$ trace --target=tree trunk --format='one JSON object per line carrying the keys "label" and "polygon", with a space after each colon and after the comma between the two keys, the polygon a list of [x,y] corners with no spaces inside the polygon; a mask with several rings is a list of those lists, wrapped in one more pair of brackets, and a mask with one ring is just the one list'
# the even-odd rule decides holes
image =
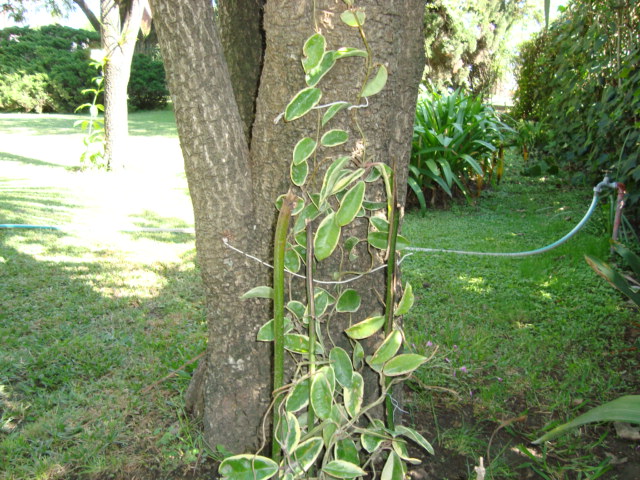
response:
{"label": "tree trunk", "polygon": [[[364,48],[358,30],[342,24],[338,17],[346,6],[333,0],[300,1],[268,0],[264,11],[265,51],[249,150],[243,125],[247,125],[235,99],[245,87],[236,88],[235,98],[209,1],[151,0],[151,5],[167,72],[168,85],[172,95],[196,221],[196,244],[207,294],[209,331],[208,349],[189,390],[188,402],[204,419],[205,438],[211,447],[220,444],[237,451],[247,451],[258,444],[260,423],[270,401],[271,363],[268,347],[255,341],[257,330],[272,315],[264,302],[238,300],[240,295],[254,286],[270,284],[271,270],[225,246],[223,238],[237,248],[269,261],[276,213],[272,202],[289,188],[289,166],[293,147],[301,137],[316,131],[316,114],[293,122],[275,121],[294,94],[305,86],[300,60],[303,42],[318,29],[327,39],[329,48],[351,47]],[[418,0],[370,0],[356,3],[366,10],[366,33],[376,62],[386,65],[390,78],[383,92],[369,99],[369,107],[345,114],[335,124],[352,132],[353,139],[335,154],[359,155],[358,161],[382,161],[396,167],[400,202],[404,202],[406,174],[418,84],[422,68],[422,2]],[[323,104],[340,99],[355,102],[364,78],[365,66],[363,58],[346,58],[322,80]],[[356,287],[369,292],[363,299],[363,316],[383,310],[377,293],[384,298],[384,274],[366,276]],[[358,134],[353,122],[356,118],[365,135],[366,160],[356,145]],[[353,269],[369,269],[372,260],[365,248]],[[231,41],[224,52],[236,67],[240,58]],[[367,225],[363,221],[353,231],[366,238]],[[241,4],[259,9],[260,3],[247,0]],[[234,26],[224,34],[233,38]]]}
{"label": "tree trunk", "polygon": [[120,168],[124,165],[126,158],[126,144],[128,136],[128,119],[127,88],[130,75],[132,58],[138,33],[140,29],[145,2],[141,0],[133,0],[126,6],[121,6],[117,0],[101,0],[101,12],[102,26],[101,33],[102,43],[107,60],[104,68],[105,144],[105,163],[109,169]]}

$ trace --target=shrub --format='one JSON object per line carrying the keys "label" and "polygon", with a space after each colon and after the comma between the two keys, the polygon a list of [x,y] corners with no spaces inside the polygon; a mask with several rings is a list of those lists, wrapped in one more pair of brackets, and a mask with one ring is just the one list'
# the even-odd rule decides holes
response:
{"label": "shrub", "polygon": [[128,87],[129,105],[132,110],[151,110],[164,108],[167,104],[168,97],[169,93],[166,86],[165,76],[165,72],[162,60],[146,54],[135,54],[132,63],[131,75]]}
{"label": "shrub", "polygon": [[72,112],[76,106],[85,100],[80,91],[91,82],[94,73],[89,60],[90,46],[99,41],[99,33],[55,25],[50,25],[35,29],[24,27],[12,27],[0,30],[0,85],[2,85],[2,102],[0,109],[11,110]]}
{"label": "shrub", "polygon": [[635,219],[636,226],[640,215],[640,47],[636,35],[640,28],[640,12],[630,3],[621,3],[616,0],[585,0],[570,3],[562,15],[549,29],[525,45],[520,54],[520,65],[514,113],[522,117],[542,121],[545,129],[545,143],[539,146],[544,156],[571,174],[575,182],[592,184],[602,178],[604,171],[610,171],[613,179],[626,185],[629,193],[627,201],[627,214]]}
{"label": "shrub", "polygon": [[459,89],[446,96],[423,88],[419,96],[414,127],[412,155],[409,170],[409,185],[419,200],[423,211],[426,207],[425,192],[431,191],[432,204],[440,190],[451,197],[458,193],[468,198],[475,189],[478,193],[483,187],[484,183],[492,178],[495,173],[498,180],[502,173],[502,149],[505,139],[505,132],[512,130],[501,121],[497,114],[489,105],[483,104],[480,96],[467,96]]}

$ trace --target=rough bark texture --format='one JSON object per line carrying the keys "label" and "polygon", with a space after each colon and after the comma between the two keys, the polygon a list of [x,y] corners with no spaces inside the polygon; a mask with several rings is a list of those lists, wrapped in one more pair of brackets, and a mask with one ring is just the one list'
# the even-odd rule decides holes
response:
{"label": "rough bark texture", "polygon": [[[116,0],[101,0],[101,13],[102,27],[101,31],[102,43],[107,60],[104,70],[105,141],[105,162],[109,168],[118,168],[123,166],[126,153],[125,148],[128,135],[128,120],[127,87],[129,81],[132,59],[146,1],[142,0],[132,0],[126,7]],[[120,10],[126,8],[124,12]]]}
{"label": "rough bark texture", "polygon": [[[167,70],[195,213],[197,250],[208,297],[209,339],[207,354],[191,384],[188,402],[204,415],[205,438],[211,446],[222,443],[233,450],[247,450],[257,445],[259,424],[270,399],[270,350],[254,341],[257,329],[270,315],[258,301],[240,302],[238,296],[253,286],[269,283],[271,271],[224,247],[220,237],[227,237],[234,246],[268,260],[276,214],[272,202],[289,188],[289,166],[293,147],[301,137],[316,131],[315,113],[294,122],[273,122],[296,92],[305,86],[300,60],[303,42],[318,28],[327,38],[329,48],[364,47],[357,30],[343,25],[338,18],[346,5],[336,0],[297,1],[269,0],[264,10],[265,52],[251,137],[251,149],[247,149],[241,113],[236,104],[208,0],[152,0],[151,5]],[[399,199],[403,201],[417,87],[422,67],[422,2],[418,0],[373,0],[356,2],[367,11],[366,33],[376,62],[386,64],[390,75],[384,92],[371,98],[369,108],[343,114],[332,126],[348,128],[353,140],[331,156],[357,151],[354,114],[366,136],[367,161],[383,161],[395,166],[398,172]],[[321,83],[324,104],[338,99],[356,102],[366,66],[362,58],[343,59]],[[384,275],[370,275],[355,287],[366,292],[362,316],[383,310],[379,299],[384,297]],[[354,269],[369,267],[371,260],[363,249],[362,264],[354,264]],[[226,53],[233,63],[240,58],[232,45]],[[366,237],[366,225],[363,221],[353,231]]]}

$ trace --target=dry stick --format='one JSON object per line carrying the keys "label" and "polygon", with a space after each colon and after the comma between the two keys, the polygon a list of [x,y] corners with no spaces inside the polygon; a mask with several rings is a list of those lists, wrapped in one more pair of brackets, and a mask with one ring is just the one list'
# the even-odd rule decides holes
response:
{"label": "dry stick", "polygon": [[191,359],[186,362],[177,369],[174,370],[168,374],[164,377],[149,385],[140,391],[144,394],[148,392],[155,387],[160,384],[176,375],[180,371],[185,367],[195,362],[205,355],[206,352],[203,352]]}
{"label": "dry stick", "polygon": [[[307,218],[306,223],[306,237],[307,241],[306,260],[306,285],[308,301],[309,323],[308,331],[309,335],[309,352],[308,356],[309,364],[309,387],[315,372],[315,353],[316,331],[316,317],[314,297],[313,274],[313,235],[311,223]],[[311,399],[309,399],[308,414],[308,431],[312,430],[315,421],[315,417],[313,407],[311,403]]]}
{"label": "dry stick", "polygon": [[502,421],[498,426],[493,432],[489,440],[486,453],[487,461],[487,465],[490,465],[491,462],[490,451],[493,440],[496,434],[502,429],[509,426],[513,423],[523,421],[527,419],[527,415],[523,415],[516,417],[512,418]]}

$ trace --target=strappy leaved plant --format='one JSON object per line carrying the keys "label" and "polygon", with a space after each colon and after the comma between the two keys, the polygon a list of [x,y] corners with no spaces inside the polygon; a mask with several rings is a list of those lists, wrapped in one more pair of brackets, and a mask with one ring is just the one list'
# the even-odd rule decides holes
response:
{"label": "strappy leaved plant", "polygon": [[[375,159],[366,158],[366,139],[357,124],[357,109],[367,107],[368,99],[384,89],[387,78],[386,67],[375,64],[364,32],[365,10],[347,2],[347,7],[340,19],[349,27],[358,29],[365,49],[347,47],[328,51],[325,37],[320,33],[313,34],[304,42],[302,64],[307,86],[294,96],[283,112],[284,121],[290,122],[313,112],[318,114],[317,130],[298,141],[293,150],[290,171],[293,188],[278,200],[279,214],[275,235],[274,287],[256,286],[243,297],[273,299],[275,317],[262,326],[257,340],[274,342],[274,371],[272,457],[249,454],[230,456],[220,464],[219,471],[223,478],[264,480],[273,477],[291,480],[305,477],[328,478],[357,478],[365,475],[383,461],[382,477],[403,480],[407,470],[406,463],[420,463],[408,454],[408,441],[413,442],[433,454],[432,446],[419,432],[394,423],[391,390],[428,360],[424,356],[402,352],[404,337],[396,319],[408,312],[414,302],[411,286],[406,284],[402,298],[396,302],[394,285],[396,264],[395,253],[407,245],[406,239],[397,234],[399,211],[396,204],[393,168]],[[364,245],[379,258],[386,256],[387,281],[386,310],[379,315],[358,319],[362,295],[345,280],[348,273],[339,271],[333,276],[341,280],[319,283],[313,276],[320,262],[340,255],[340,266],[354,255],[358,244]],[[363,85],[355,101],[340,101],[321,106],[322,91],[320,81],[338,61],[347,57],[361,57],[365,63]],[[346,130],[330,127],[331,120],[341,113],[353,113],[352,120],[365,151],[356,156],[332,156],[335,147],[348,143],[351,135]],[[305,265],[306,299],[285,301],[285,276],[298,272]],[[340,314],[350,315],[355,320],[344,332],[352,351],[334,344],[329,331],[330,321]],[[367,238],[350,237],[341,243],[341,235],[355,222],[369,222]],[[371,355],[366,355],[361,341],[380,334],[384,339]],[[365,399],[365,378],[373,378],[379,393],[374,399]],[[285,351],[296,361],[292,378],[285,383]],[[386,422],[375,417],[374,408],[386,405]],[[386,201],[378,202],[371,191],[385,191]],[[363,375],[366,368],[376,375]],[[329,165],[321,176],[322,165]]]}

